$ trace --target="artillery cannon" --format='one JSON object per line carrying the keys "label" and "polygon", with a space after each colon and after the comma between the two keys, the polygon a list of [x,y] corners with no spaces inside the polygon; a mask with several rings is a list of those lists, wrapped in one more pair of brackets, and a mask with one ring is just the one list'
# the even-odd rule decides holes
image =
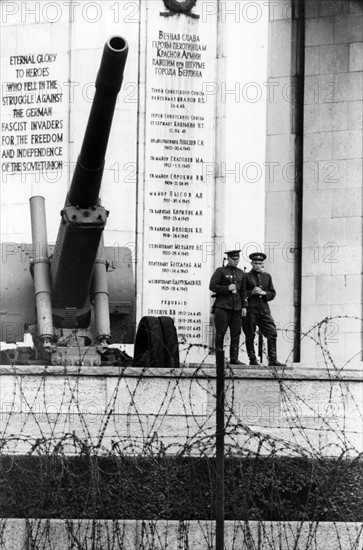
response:
{"label": "artillery cannon", "polygon": [[101,205],[99,195],[104,168],[106,151],[118,93],[121,88],[129,44],[122,37],[113,36],[105,45],[95,85],[95,93],[81,149],[61,215],[61,221],[55,246],[48,246],[44,197],[35,196],[30,198],[32,244],[3,243],[3,260],[1,298],[1,342],[23,342],[25,333],[31,334],[36,349],[20,344],[12,355],[2,352],[1,362],[92,365],[132,363],[132,359],[117,345],[134,343],[134,364],[144,366],[179,367],[179,354],[176,330],[171,317],[143,317],[135,334],[135,290],[131,250],[126,247],[104,247],[102,237],[109,212]]}

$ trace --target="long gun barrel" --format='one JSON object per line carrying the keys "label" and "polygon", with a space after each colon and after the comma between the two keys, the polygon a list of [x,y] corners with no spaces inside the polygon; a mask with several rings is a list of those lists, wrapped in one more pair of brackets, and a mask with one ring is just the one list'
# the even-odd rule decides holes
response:
{"label": "long gun barrel", "polygon": [[86,326],[89,319],[89,290],[103,230],[105,226],[108,213],[99,203],[99,194],[104,167],[106,150],[118,93],[121,87],[128,50],[127,42],[122,37],[113,36],[105,45],[96,83],[96,90],[83,142],[65,204],[61,214],[62,218],[56,242],[54,256],[51,261],[52,299],[53,316],[56,325],[68,327]]}
{"label": "long gun barrel", "polygon": [[82,146],[74,173],[67,200],[70,205],[78,206],[84,208],[97,204],[103,172],[105,156],[118,92],[121,88],[128,49],[127,43],[123,38],[114,36],[105,45],[102,59],[95,85],[96,90]]}

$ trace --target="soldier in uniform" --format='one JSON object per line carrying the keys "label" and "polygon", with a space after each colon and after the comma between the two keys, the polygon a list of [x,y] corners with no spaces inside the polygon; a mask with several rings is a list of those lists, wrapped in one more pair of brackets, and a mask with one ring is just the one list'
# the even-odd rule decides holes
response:
{"label": "soldier in uniform", "polygon": [[242,321],[243,330],[246,337],[246,347],[250,365],[259,365],[255,355],[254,342],[256,327],[257,325],[262,333],[267,339],[269,366],[283,366],[277,359],[277,330],[269,308],[268,302],[274,299],[276,295],[272,280],[271,275],[263,271],[266,257],[265,253],[256,252],[249,255],[252,267],[251,271],[245,274],[247,298],[248,300],[248,311],[247,315]]}
{"label": "soldier in uniform", "polygon": [[241,316],[247,315],[247,299],[245,285],[245,276],[243,271],[237,267],[240,257],[240,250],[232,250],[227,252],[227,265],[217,268],[211,279],[209,289],[214,293],[215,299],[213,307],[215,330],[215,344],[216,350],[223,350],[223,345],[224,337],[228,328],[230,329],[230,364],[239,365],[245,365],[238,358],[241,329]]}

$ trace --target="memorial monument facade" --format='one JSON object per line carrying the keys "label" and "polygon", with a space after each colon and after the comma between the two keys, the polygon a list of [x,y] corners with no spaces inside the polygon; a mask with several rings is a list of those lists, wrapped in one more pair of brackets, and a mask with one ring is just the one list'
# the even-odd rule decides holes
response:
{"label": "memorial monument facade", "polygon": [[[243,207],[246,188],[257,187],[257,194],[253,199],[258,209],[263,201],[263,139],[250,163],[249,155],[242,163],[234,134],[226,136],[226,112],[235,112],[239,121],[241,103],[254,105],[262,82],[250,85],[247,79],[240,91],[231,77],[234,66],[228,63],[224,41],[230,27],[232,42],[240,39],[235,18],[219,2],[150,2],[35,3],[3,3],[2,92],[2,240],[9,243],[2,252],[6,255],[14,255],[11,243],[30,242],[29,198],[37,194],[45,197],[50,244],[55,241],[58,215],[72,177],[94,91],[94,76],[105,39],[116,34],[124,36],[130,46],[123,87],[119,95],[105,165],[101,198],[111,211],[104,234],[106,246],[128,248],[135,277],[137,320],[146,315],[169,316],[173,318],[189,361],[198,361],[213,340],[208,284],[211,273],[222,262],[225,249],[241,243],[247,260],[250,245],[262,240],[263,221],[254,222],[253,209]],[[242,20],[251,36],[253,22],[257,23],[264,57],[267,37],[267,13],[262,18],[252,10],[248,21]],[[261,115],[256,132],[263,136],[265,120]],[[244,235],[244,226],[249,228],[249,242]],[[263,111],[263,103],[258,102],[259,113]],[[249,131],[252,141],[256,131]],[[238,135],[245,133],[238,127]]]}
{"label": "memorial monument facade", "polygon": [[[59,212],[74,169],[85,122],[94,92],[94,76],[105,39],[119,33],[129,41],[129,60],[118,101],[104,173],[102,202],[113,205],[105,233],[106,246],[128,247],[135,276],[137,320],[146,315],[172,315],[190,362],[198,361],[213,341],[208,281],[215,268],[222,263],[225,249],[242,248],[241,268],[249,269],[248,254],[257,249],[266,251],[269,261],[266,267],[276,282],[277,296],[272,305],[280,333],[281,359],[290,363],[325,363],[329,348],[338,364],[360,365],[362,292],[361,288],[362,86],[362,3],[358,0],[328,2],[324,1],[228,2],[213,0],[168,1],[154,0],[143,2],[2,2],[2,105],[1,209],[2,241],[10,243],[30,242],[29,196],[42,195],[46,200],[50,243],[55,241]],[[12,251],[11,247],[3,249],[3,262]]]}

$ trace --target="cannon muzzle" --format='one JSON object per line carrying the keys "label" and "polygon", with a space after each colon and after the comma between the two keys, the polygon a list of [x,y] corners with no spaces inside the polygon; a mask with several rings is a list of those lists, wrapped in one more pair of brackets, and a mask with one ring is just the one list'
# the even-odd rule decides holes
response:
{"label": "cannon muzzle", "polygon": [[87,208],[97,204],[105,162],[105,157],[117,96],[122,84],[124,69],[128,52],[128,45],[126,40],[119,36],[113,36],[105,44],[102,58],[95,85],[96,90],[83,142],[74,173],[67,199],[67,204],[83,208]]}

